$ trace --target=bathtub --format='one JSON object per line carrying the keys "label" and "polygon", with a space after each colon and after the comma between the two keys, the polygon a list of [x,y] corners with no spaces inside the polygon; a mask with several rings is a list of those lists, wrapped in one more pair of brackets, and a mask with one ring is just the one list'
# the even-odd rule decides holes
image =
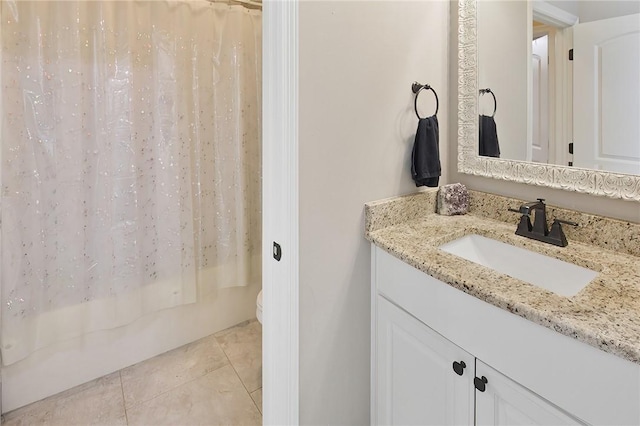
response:
{"label": "bathtub", "polygon": [[[113,329],[97,331],[45,346],[20,361],[2,367],[2,411],[7,412],[160,354],[255,317],[256,297],[261,288],[260,277],[253,277],[247,286],[212,289],[207,284],[212,276],[219,276],[220,271],[210,268],[200,271],[196,302],[147,314],[126,325]],[[75,309],[88,309],[88,303],[47,313],[47,323],[52,324],[67,321]],[[154,283],[154,291],[161,291],[169,298],[176,287],[173,282]]]}

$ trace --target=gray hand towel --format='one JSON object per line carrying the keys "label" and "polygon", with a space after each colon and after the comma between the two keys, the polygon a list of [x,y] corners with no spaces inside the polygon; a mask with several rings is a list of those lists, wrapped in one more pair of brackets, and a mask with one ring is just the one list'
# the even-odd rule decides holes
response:
{"label": "gray hand towel", "polygon": [[419,121],[412,152],[412,176],[417,186],[437,187],[441,173],[441,166],[439,156],[439,130],[437,117],[435,115],[430,117],[420,119]]}

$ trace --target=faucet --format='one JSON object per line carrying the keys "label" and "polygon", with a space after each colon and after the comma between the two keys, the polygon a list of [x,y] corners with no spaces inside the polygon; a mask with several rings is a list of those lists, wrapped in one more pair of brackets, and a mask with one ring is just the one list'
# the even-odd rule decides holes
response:
{"label": "faucet", "polygon": [[[573,226],[579,226],[574,222],[558,219],[554,219],[550,231],[547,226],[545,199],[539,198],[536,201],[523,204],[517,209],[508,209],[522,215],[515,234],[558,246],[564,247],[568,245],[564,232],[561,225],[562,223]],[[530,215],[534,212],[534,221],[532,225]]]}

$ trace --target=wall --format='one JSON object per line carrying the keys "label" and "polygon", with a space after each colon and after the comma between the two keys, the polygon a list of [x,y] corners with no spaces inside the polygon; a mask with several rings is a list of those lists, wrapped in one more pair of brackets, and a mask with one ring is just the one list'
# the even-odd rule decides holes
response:
{"label": "wall", "polygon": [[[531,139],[527,117],[531,114],[528,103],[528,77],[531,73],[530,66],[530,50],[521,48],[531,44],[531,17],[526,1],[480,1],[477,6],[478,22],[478,61],[479,65],[478,88],[491,88],[496,97],[498,107],[495,118],[499,141],[518,141],[519,143],[500,143],[501,158],[525,160],[527,156],[527,146],[526,141]],[[479,114],[488,115],[493,114],[493,98],[489,95],[482,95],[480,99]]]}
{"label": "wall", "polygon": [[584,23],[604,19],[638,13],[640,13],[640,2],[631,0],[606,0],[596,1],[592,0],[588,1],[582,0],[547,0],[547,2],[578,17],[580,23]]}
{"label": "wall", "polygon": [[369,424],[370,291],[370,247],[364,236],[363,204],[369,201],[416,191],[409,170],[410,152],[417,124],[410,87],[415,80],[432,85],[438,93],[441,104],[439,113],[442,161],[446,174],[448,133],[448,1],[380,1],[374,2],[342,1],[302,1],[299,12],[299,174],[300,377],[300,424]]}
{"label": "wall", "polygon": [[580,0],[548,0],[547,2],[554,6],[564,10],[576,16],[580,15],[579,14],[579,6]]}
{"label": "wall", "polygon": [[622,16],[640,13],[640,2],[636,1],[622,0],[610,0],[606,1],[583,1],[579,2],[578,14],[580,23],[584,23],[599,20]]}
{"label": "wall", "polygon": [[[450,132],[452,136],[449,146],[449,162],[448,169],[452,171],[449,177],[450,182],[460,182],[465,184],[468,188],[517,198],[534,200],[538,198],[545,198],[549,204],[557,206],[634,222],[640,223],[640,203],[600,197],[530,185],[516,183],[457,173],[457,142],[455,138],[457,126],[457,72],[458,56],[457,35],[453,30],[451,34],[449,57],[450,69],[450,93],[449,104],[451,121],[450,126]],[[451,2],[450,28],[457,28],[457,2]]]}

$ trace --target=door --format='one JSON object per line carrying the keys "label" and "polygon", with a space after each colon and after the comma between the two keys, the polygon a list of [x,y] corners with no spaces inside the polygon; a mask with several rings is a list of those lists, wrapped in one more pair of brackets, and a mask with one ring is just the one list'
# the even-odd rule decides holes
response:
{"label": "door", "polygon": [[551,425],[584,425],[581,422],[547,401],[480,361],[476,359],[476,376],[480,378],[486,378],[486,383],[484,391],[476,391],[476,426],[489,425],[493,426],[502,425],[508,426]]}
{"label": "door", "polygon": [[[473,374],[474,358],[470,355],[410,315],[382,297],[377,295],[377,341],[376,356],[377,393],[376,410],[377,424],[392,425],[472,425],[474,401]],[[454,371],[454,361],[457,368],[458,372]]]}
{"label": "door", "polygon": [[548,85],[549,71],[548,44],[549,36],[545,35],[532,41],[532,108],[533,112],[532,133],[532,143],[530,157],[532,162],[545,163],[549,163],[549,92]]}
{"label": "door", "polygon": [[640,174],[640,77],[640,14],[626,16],[580,24],[574,26],[574,103],[574,166],[623,173]]}

